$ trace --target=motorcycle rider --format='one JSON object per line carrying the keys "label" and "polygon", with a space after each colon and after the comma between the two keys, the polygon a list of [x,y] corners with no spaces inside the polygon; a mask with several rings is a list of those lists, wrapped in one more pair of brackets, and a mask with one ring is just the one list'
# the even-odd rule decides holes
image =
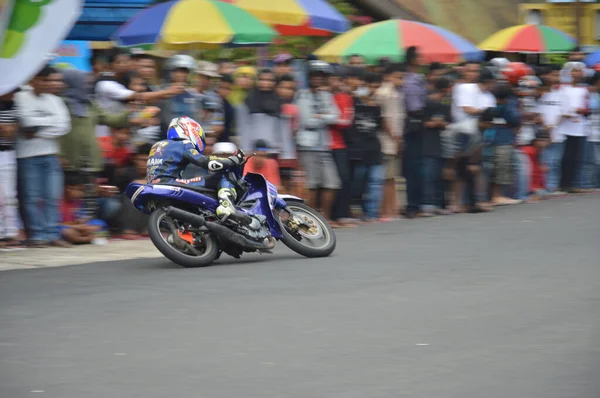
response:
{"label": "motorcycle rider", "polygon": [[[227,158],[221,158],[203,155],[206,144],[204,131],[200,124],[191,118],[186,116],[172,119],[167,132],[167,139],[154,144],[150,152],[147,164],[147,183],[151,184],[170,183],[184,184],[193,187],[204,187],[211,188],[215,185],[218,190],[217,194],[219,202],[217,209],[217,216],[224,219],[237,214],[234,204],[237,193],[232,183],[226,179],[224,173],[227,169],[239,165],[243,159],[242,154],[238,152],[239,156],[231,156]],[[189,164],[195,165],[206,171],[205,175],[189,179],[181,179],[182,173]]]}

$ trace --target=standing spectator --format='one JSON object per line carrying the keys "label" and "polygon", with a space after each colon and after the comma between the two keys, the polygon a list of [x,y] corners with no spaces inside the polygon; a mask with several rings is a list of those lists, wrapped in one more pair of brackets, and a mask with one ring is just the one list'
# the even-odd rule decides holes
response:
{"label": "standing spectator", "polygon": [[375,94],[381,84],[381,76],[374,73],[366,73],[365,82],[368,89],[368,95],[360,98],[355,102],[354,121],[353,127],[364,145],[364,161],[355,168],[353,178],[355,186],[355,191],[365,191],[362,196],[363,218],[368,222],[376,221],[380,215],[385,173],[379,137],[382,130],[387,129],[384,122],[381,107],[377,101]]}
{"label": "standing spectator", "polygon": [[52,68],[46,66],[30,83],[30,87],[16,94],[15,101],[19,114],[22,130],[17,142],[17,153],[19,173],[19,182],[22,192],[25,221],[29,234],[29,242],[32,247],[41,247],[49,243],[63,247],[67,245],[61,238],[58,228],[59,215],[59,206],[63,193],[63,173],[59,158],[60,149],[58,138],[68,133],[72,129],[68,109],[60,97],[48,93],[53,85],[48,79],[54,72]]}
{"label": "standing spectator", "polygon": [[584,83],[583,78],[585,64],[575,62],[571,69],[572,83],[564,83],[562,90],[562,97],[563,119],[561,126],[563,132],[566,137],[562,166],[562,174],[561,187],[568,192],[576,192],[578,189],[578,177],[583,165],[583,152],[588,132],[586,129],[586,117],[589,113],[587,106],[588,89]]}
{"label": "standing spectator", "polygon": [[228,99],[232,106],[236,107],[244,103],[245,100],[249,93],[253,88],[257,73],[255,68],[248,66],[243,66],[237,68],[233,75],[234,79],[234,85]]}
{"label": "standing spectator", "polygon": [[75,70],[64,70],[64,79],[67,86],[63,96],[70,114],[71,130],[69,134],[62,136],[60,140],[61,152],[66,168],[76,171],[87,169],[93,172],[100,172],[103,168],[102,154],[95,135],[95,125],[104,124],[111,126],[125,126],[128,122],[129,111],[126,109],[117,115],[109,115],[92,102],[87,85],[85,73]]}
{"label": "standing spectator", "polygon": [[140,53],[135,56],[135,69],[143,80],[147,91],[158,91],[160,90],[156,83],[157,74],[156,73],[156,62],[154,58],[150,55],[146,53]]}
{"label": "standing spectator", "polygon": [[254,142],[258,139],[263,139],[275,153],[279,153],[281,148],[280,142],[279,125],[279,118],[281,111],[281,101],[275,90],[276,86],[275,76],[271,70],[266,69],[261,71],[258,75],[257,85],[251,92],[246,99],[245,104],[246,109],[240,109],[238,112],[238,119],[236,122],[239,127],[240,139],[240,146],[245,151],[251,150]]}
{"label": "standing spectator", "polygon": [[[496,106],[496,100],[491,90],[495,84],[495,80],[491,71],[486,68],[482,69],[478,63],[474,62],[470,62],[464,65],[464,70],[463,82],[455,85],[453,92],[452,105],[452,111],[453,121],[457,123],[468,123],[475,122],[486,109],[491,108]],[[471,176],[471,172],[464,168],[468,166],[464,157],[456,164],[462,169],[458,171],[456,180],[453,185],[453,210],[458,211],[463,203],[462,197],[465,190],[465,183],[468,187],[468,194],[472,202],[476,201],[477,197],[477,181],[480,186],[480,191],[487,191],[487,181],[481,181],[483,178],[482,172],[475,176]],[[468,141],[467,137],[459,135],[459,140],[466,142]],[[479,192],[480,201],[484,201],[483,199],[484,193]],[[476,178],[475,182],[471,185],[471,177]],[[465,175],[469,177],[469,181],[464,180]],[[484,211],[488,207],[484,204],[482,208]],[[475,166],[470,168],[475,171]],[[473,207],[476,203],[471,203]]]}
{"label": "standing spectator", "polygon": [[168,62],[169,75],[170,83],[180,86],[185,88],[182,92],[171,97],[163,104],[161,115],[164,121],[185,116],[195,117],[197,113],[197,95],[189,86],[190,74],[196,70],[196,61],[189,55],[178,54],[170,58]]}
{"label": "standing spectator", "polygon": [[445,76],[447,72],[446,68],[438,62],[432,62],[429,67],[427,78],[427,84],[428,92],[436,91],[435,85],[437,80],[441,77]]}
{"label": "standing spectator", "polygon": [[281,190],[281,182],[279,170],[279,167],[276,160],[269,157],[269,148],[267,143],[263,140],[257,140],[254,144],[254,150],[255,156],[249,159],[244,168],[244,173],[253,173],[262,175],[272,184],[276,186],[278,190]]}
{"label": "standing spectator", "polygon": [[282,76],[289,75],[293,75],[294,71],[292,64],[293,60],[293,56],[289,54],[282,53],[277,55],[274,59],[274,64],[273,71],[277,79],[281,78]]}
{"label": "standing spectator", "polygon": [[298,178],[298,166],[295,139],[294,139],[298,126],[298,108],[294,101],[297,88],[297,84],[292,75],[284,75],[279,80],[277,84],[277,94],[281,102],[280,129],[282,147],[278,158],[282,184],[285,190],[290,192],[299,188],[292,183],[299,183]]}
{"label": "standing spectator", "polygon": [[357,54],[353,54],[348,57],[348,65],[352,67],[356,67],[365,68],[366,66],[365,60],[362,56]]}
{"label": "standing spectator", "polygon": [[518,201],[504,196],[507,189],[513,182],[513,147],[515,143],[516,131],[520,125],[520,120],[517,108],[515,102],[509,100],[512,94],[510,87],[506,85],[499,85],[496,90],[496,100],[497,104],[495,117],[493,120],[493,139],[492,143],[493,149],[493,190],[492,203],[495,205],[505,205],[518,203]]}
{"label": "standing spectator", "polygon": [[[130,70],[130,60],[128,54],[119,49],[114,49],[109,58],[110,62],[105,71],[96,82],[94,90],[97,102],[101,109],[110,114],[117,114],[125,111],[127,102],[139,100],[148,103],[155,103],[161,100],[183,93],[185,88],[183,84],[173,84],[167,89],[155,92],[136,92],[125,87],[126,77]],[[110,136],[110,131],[108,126],[99,124],[96,128],[96,133],[97,137],[103,137]]]}
{"label": "standing spectator", "polygon": [[337,192],[332,212],[332,220],[341,225],[349,225],[348,221],[349,217],[350,201],[352,189],[352,171],[349,160],[345,138],[348,129],[352,126],[354,114],[354,101],[351,95],[345,92],[343,85],[343,71],[339,69],[329,77],[329,84],[337,106],[340,112],[338,123],[331,126],[331,149],[333,158],[337,168],[341,184],[341,188]]}
{"label": "standing spectator", "polygon": [[550,142],[548,134],[545,132],[540,132],[531,142],[530,144],[522,147],[521,150],[529,159],[531,167],[530,185],[528,188],[528,194],[532,193],[531,200],[539,200],[544,198],[547,196],[547,192],[545,182],[545,174],[547,169],[542,160],[544,150],[548,146]]}
{"label": "standing spectator", "polygon": [[600,92],[600,72],[596,72],[590,80],[590,92],[588,108],[590,109],[591,114],[589,118],[589,133],[584,152],[584,167],[583,174],[584,188],[587,190],[598,188],[600,187]]}
{"label": "standing spectator", "polygon": [[[314,209],[319,202],[325,219],[330,220],[331,211],[335,195],[335,190],[339,189],[341,185],[338,173],[329,148],[330,136],[329,130],[331,125],[337,124],[339,117],[339,111],[331,93],[327,91],[325,78],[332,73],[330,64],[320,61],[312,61],[308,63],[309,89],[299,91],[297,97],[297,103],[299,110],[299,130],[297,134],[297,140],[299,148],[299,156],[307,176],[307,187],[310,191],[308,202]],[[320,198],[317,197],[319,187],[321,191]]]}
{"label": "standing spectator", "polygon": [[406,124],[404,136],[404,140],[405,148],[403,160],[403,170],[406,183],[407,198],[406,215],[407,218],[415,218],[419,211],[422,198],[422,179],[421,174],[422,164],[421,149],[422,145],[423,117],[423,110],[425,105],[426,95],[426,89],[424,77],[419,71],[420,63],[419,54],[416,47],[412,46],[406,50],[406,61],[408,70],[405,76],[403,88],[406,107]]}
{"label": "standing spectator", "polygon": [[391,64],[385,69],[384,83],[376,93],[378,100],[382,107],[382,111],[387,129],[384,129],[380,138],[384,157],[383,161],[385,172],[384,190],[381,215],[383,220],[389,220],[397,214],[397,203],[396,178],[398,174],[398,155],[401,153],[403,145],[403,133],[406,115],[405,112],[405,103],[401,89],[403,84],[404,71],[400,64]]}
{"label": "standing spectator", "polygon": [[562,194],[562,192],[557,191],[560,185],[561,173],[561,166],[564,149],[564,142],[565,138],[561,126],[562,113],[561,90],[559,83],[559,67],[552,67],[548,73],[543,78],[544,85],[541,90],[541,95],[538,101],[538,110],[544,130],[550,134],[551,143],[546,149],[544,155],[546,165],[548,170],[545,179],[547,191],[552,194]]}
{"label": "standing spectator", "polygon": [[16,249],[21,247],[21,243],[18,239],[19,235],[20,223],[18,212],[17,185],[17,170],[16,143],[18,127],[18,120],[17,109],[14,102],[14,92],[0,96],[0,250]]}
{"label": "standing spectator", "polygon": [[233,132],[233,127],[235,120],[235,111],[228,98],[232,90],[233,82],[231,75],[223,75],[223,76],[217,85],[217,94],[219,97],[220,102],[219,109],[220,111],[216,117],[218,123],[218,127],[215,131],[217,142],[228,142]]}
{"label": "standing spectator", "polygon": [[445,188],[442,173],[444,162],[442,155],[441,133],[448,126],[451,121],[451,117],[450,106],[444,102],[450,91],[450,83],[446,78],[440,77],[434,83],[433,90],[428,96],[424,111],[423,152],[424,178],[424,216],[430,216],[435,213],[440,214],[447,214],[445,210]]}
{"label": "standing spectator", "polygon": [[213,63],[206,61],[199,61],[197,69],[198,77],[196,89],[198,94],[202,100],[207,96],[211,96],[215,99],[217,96],[214,90],[214,80],[221,78],[221,76],[218,72],[218,67]]}
{"label": "standing spectator", "polygon": [[231,60],[227,58],[220,58],[218,61],[218,68],[217,72],[222,76],[227,75],[231,75],[235,72],[236,66],[234,62],[231,62]]}

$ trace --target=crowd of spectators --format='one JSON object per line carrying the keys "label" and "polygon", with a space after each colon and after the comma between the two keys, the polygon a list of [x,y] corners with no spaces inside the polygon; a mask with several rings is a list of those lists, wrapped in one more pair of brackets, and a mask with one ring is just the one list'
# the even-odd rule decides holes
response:
{"label": "crowd of spectators", "polygon": [[[135,209],[122,193],[130,182],[146,182],[146,164],[152,144],[166,137],[166,128],[173,117],[190,116],[201,123],[207,136],[207,152],[230,154],[239,149],[257,153],[245,170],[263,174],[282,191],[304,197],[336,227],[352,227],[365,222],[386,222],[402,215],[409,218],[467,212],[487,212],[498,206],[543,199],[552,195],[600,188],[600,75],[576,60],[563,65],[526,65],[497,59],[490,63],[465,62],[458,65],[422,64],[417,47],[406,50],[406,63],[398,64],[382,58],[376,66],[368,66],[360,55],[350,56],[345,65],[331,65],[312,57],[301,61],[283,53],[274,58],[272,68],[258,68],[225,60],[216,64],[177,54],[164,62],[144,53],[130,54],[118,49],[94,55],[92,73],[46,67],[25,86],[0,98],[0,250],[104,242],[108,236],[134,240],[146,235],[146,217]],[[406,199],[399,198],[401,176],[405,184]]]}

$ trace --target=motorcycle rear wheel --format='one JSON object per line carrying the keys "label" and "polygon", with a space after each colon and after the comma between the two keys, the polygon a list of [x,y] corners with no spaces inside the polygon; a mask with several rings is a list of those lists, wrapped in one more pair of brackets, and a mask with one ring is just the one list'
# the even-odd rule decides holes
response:
{"label": "motorcycle rear wheel", "polygon": [[[151,240],[157,249],[167,258],[173,262],[183,267],[188,268],[202,267],[209,266],[217,258],[219,254],[217,241],[212,234],[202,234],[202,242],[205,244],[201,250],[196,250],[195,254],[187,254],[172,245],[174,237],[170,236],[165,237],[161,231],[161,224],[171,218],[167,215],[165,210],[158,208],[150,215],[148,225],[148,232]],[[172,242],[167,241],[171,239]]]}
{"label": "motorcycle rear wheel", "polygon": [[[287,207],[298,216],[310,224],[314,230],[300,231],[299,234],[300,239],[297,239],[281,219],[279,220],[283,236],[282,241],[288,248],[301,255],[310,258],[327,257],[335,250],[336,244],[336,237],[332,228],[324,217],[315,210],[303,203],[294,201],[287,202]],[[311,243],[314,238],[322,235],[325,241],[320,246],[316,246]]]}

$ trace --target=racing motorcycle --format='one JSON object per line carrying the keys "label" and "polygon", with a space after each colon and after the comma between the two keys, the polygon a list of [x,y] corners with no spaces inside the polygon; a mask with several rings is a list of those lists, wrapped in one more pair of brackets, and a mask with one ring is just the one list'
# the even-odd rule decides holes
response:
{"label": "racing motorcycle", "polygon": [[240,150],[241,164],[226,171],[226,177],[235,187],[239,197],[235,202],[237,213],[223,220],[216,216],[216,209],[219,204],[216,189],[187,185],[195,179],[179,180],[175,183],[146,184],[130,183],[125,193],[137,209],[149,215],[148,233],[154,245],[166,257],[182,267],[199,267],[208,266],[225,253],[237,259],[245,252],[271,253],[277,241],[282,241],[288,248],[305,257],[327,257],[335,250],[336,239],[333,229],[319,213],[305,204],[301,198],[289,195],[278,194],[276,187],[259,174],[247,173],[244,177],[244,165],[253,155],[247,156]]}

